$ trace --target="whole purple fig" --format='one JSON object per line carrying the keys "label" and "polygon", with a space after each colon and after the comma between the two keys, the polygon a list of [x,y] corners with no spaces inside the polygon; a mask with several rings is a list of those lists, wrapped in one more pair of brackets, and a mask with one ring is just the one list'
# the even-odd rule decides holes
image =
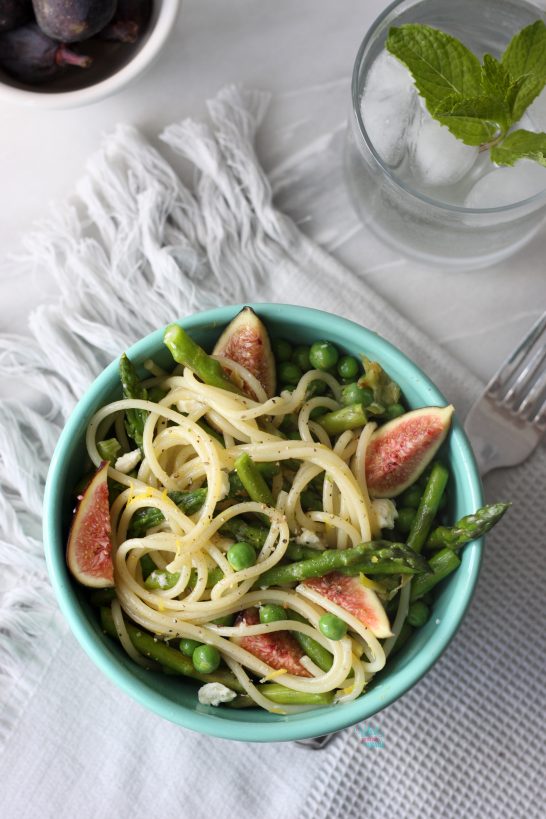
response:
{"label": "whole purple fig", "polygon": [[11,31],[0,34],[0,66],[9,74],[19,80],[32,84],[38,84],[53,78],[62,71],[64,66],[71,65],[87,68],[92,62],[89,57],[77,54],[69,49],[63,44],[54,41],[42,32],[34,22]]}
{"label": "whole purple fig", "polygon": [[99,33],[100,39],[113,40],[128,43],[134,43],[143,32],[147,25],[151,16],[152,6],[151,0],[118,0],[116,12],[110,24]]}
{"label": "whole purple fig", "polygon": [[65,42],[76,42],[88,39],[96,34],[108,24],[114,15],[117,4],[116,0],[32,0],[34,11],[38,24],[44,33],[53,39]]}
{"label": "whole purple fig", "polygon": [[22,25],[31,19],[32,15],[32,7],[31,0],[0,0],[0,32],[8,31]]}

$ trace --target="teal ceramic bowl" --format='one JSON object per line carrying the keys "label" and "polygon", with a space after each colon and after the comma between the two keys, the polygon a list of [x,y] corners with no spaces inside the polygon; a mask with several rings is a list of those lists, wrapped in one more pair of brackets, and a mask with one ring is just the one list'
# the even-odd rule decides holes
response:
{"label": "teal ceramic bowl", "polygon": [[[73,505],[73,488],[81,477],[85,455],[84,438],[88,421],[98,408],[120,395],[116,360],[102,372],[79,402],[62,432],[50,466],[44,501],[44,530],[46,555],[49,572],[61,609],[78,641],[99,669],[125,692],[147,708],[165,718],[194,731],[227,739],[264,742],[302,739],[336,731],[369,718],[404,694],[434,665],[458,629],[471,598],[478,576],[482,547],[481,541],[473,542],[464,549],[460,568],[442,584],[430,619],[376,677],[365,694],[353,702],[286,716],[277,716],[258,709],[233,710],[198,705],[196,684],[189,680],[146,671],[134,664],[115,643],[101,632],[96,613],[88,604],[82,591],[69,575],[65,562],[65,546]],[[379,361],[402,388],[406,400],[411,408],[429,405],[443,405],[448,402],[421,370],[400,351],[375,333],[345,319],[323,312],[302,307],[273,304],[253,305],[274,336],[290,338],[294,343],[309,343],[318,338],[328,338],[343,350],[356,355],[362,352]],[[451,471],[450,514],[453,520],[472,512],[482,504],[481,484],[469,442],[457,420],[444,447]],[[222,329],[242,307],[238,305],[211,310],[185,319],[181,323],[198,343],[210,349]],[[170,355],[162,343],[163,330],[158,330],[135,344],[127,353],[138,365],[151,357],[163,366],[169,366]]]}

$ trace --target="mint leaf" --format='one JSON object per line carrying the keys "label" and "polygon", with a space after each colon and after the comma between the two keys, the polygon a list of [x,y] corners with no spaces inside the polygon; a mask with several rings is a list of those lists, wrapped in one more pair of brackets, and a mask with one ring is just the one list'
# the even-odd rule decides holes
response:
{"label": "mint leaf", "polygon": [[506,67],[494,57],[489,54],[485,54],[483,59],[482,76],[482,85],[484,94],[491,96],[499,96],[506,97],[512,84],[510,75]]}
{"label": "mint leaf", "polygon": [[407,66],[413,77],[419,94],[424,98],[428,108],[431,113],[449,97],[455,94],[465,97],[476,97],[482,93],[481,80],[481,66],[477,57],[459,41],[446,33],[422,24],[406,24],[398,28],[394,27],[390,29],[386,43],[387,50]]}
{"label": "mint leaf", "polygon": [[477,146],[493,141],[507,128],[511,116],[507,105],[503,100],[493,96],[480,96],[465,98],[460,95],[453,95],[434,111],[433,116],[442,124],[448,127],[452,134],[468,145]]}
{"label": "mint leaf", "polygon": [[520,81],[517,92],[513,94],[512,105],[512,114],[514,122],[518,121],[531,103],[542,90],[546,84],[546,24],[539,20],[526,27],[513,37],[502,57],[502,66],[508,71],[513,82]]}
{"label": "mint leaf", "polygon": [[524,158],[533,160],[546,167],[546,133],[537,133],[528,131],[523,129],[514,131],[507,135],[501,143],[492,148],[490,154],[493,161],[500,165],[514,165],[517,160]]}

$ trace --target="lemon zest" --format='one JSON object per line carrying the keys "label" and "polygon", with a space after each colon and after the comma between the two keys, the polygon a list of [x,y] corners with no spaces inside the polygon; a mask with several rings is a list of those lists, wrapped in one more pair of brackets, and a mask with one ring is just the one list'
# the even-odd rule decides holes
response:
{"label": "lemon zest", "polygon": [[384,587],[379,583],[369,578],[364,574],[360,572],[359,577],[361,584],[365,587],[375,591],[384,592]]}
{"label": "lemon zest", "polygon": [[287,669],[282,668],[271,672],[267,675],[261,679],[261,682],[265,682],[276,678],[282,675],[287,673]]}

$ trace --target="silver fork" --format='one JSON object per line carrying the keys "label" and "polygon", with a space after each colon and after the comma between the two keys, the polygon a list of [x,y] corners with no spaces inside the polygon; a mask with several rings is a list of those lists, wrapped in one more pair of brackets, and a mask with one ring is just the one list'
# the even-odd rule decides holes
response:
{"label": "silver fork", "polygon": [[482,395],[469,411],[464,426],[467,434],[471,441],[481,476],[498,467],[514,466],[524,461],[537,446],[546,428],[546,313],[544,313],[491,380]]}
{"label": "silver fork", "polygon": [[[546,314],[545,312],[487,385],[484,392],[470,409],[464,425],[466,432],[471,441],[481,476],[498,467],[514,466],[524,461],[537,446],[546,428]],[[296,743],[312,750],[322,750],[338,732],[300,741]]]}

